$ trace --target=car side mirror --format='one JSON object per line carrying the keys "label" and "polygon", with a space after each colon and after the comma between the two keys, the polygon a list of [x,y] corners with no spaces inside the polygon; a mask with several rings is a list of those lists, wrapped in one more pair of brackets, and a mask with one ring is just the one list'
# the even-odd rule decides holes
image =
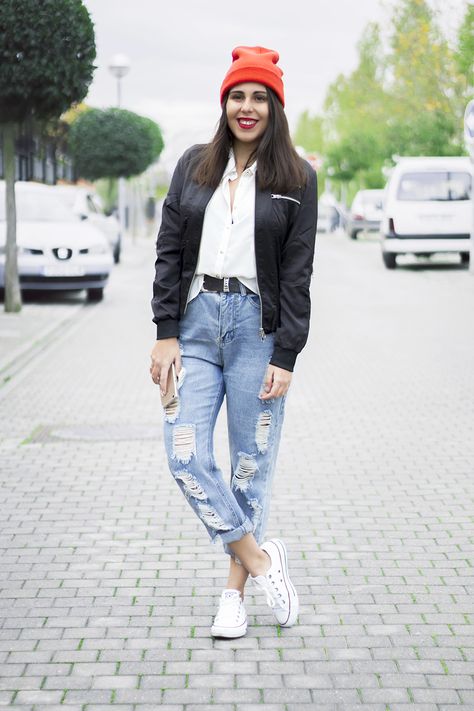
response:
{"label": "car side mirror", "polygon": [[83,213],[82,212],[79,216],[81,221],[87,220],[88,219],[88,215]]}

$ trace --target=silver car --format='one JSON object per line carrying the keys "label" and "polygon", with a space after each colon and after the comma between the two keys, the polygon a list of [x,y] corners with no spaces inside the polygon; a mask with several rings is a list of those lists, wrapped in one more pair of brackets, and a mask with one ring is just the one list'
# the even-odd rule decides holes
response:
{"label": "silver car", "polygon": [[87,220],[102,231],[106,237],[110,245],[113,255],[115,263],[119,263],[121,254],[121,233],[119,221],[113,214],[106,214],[101,200],[99,196],[92,187],[80,185],[56,185],[51,188],[59,197],[69,209],[73,210],[74,213],[83,220]]}
{"label": "silver car", "polygon": [[384,190],[378,189],[359,190],[354,199],[347,219],[346,228],[348,234],[351,239],[356,239],[359,232],[379,232],[383,211]]}
{"label": "silver car", "polygon": [[[86,221],[81,221],[72,211],[67,209],[54,193],[54,187],[21,181],[16,183],[18,265],[21,290],[87,290],[87,298],[92,301],[101,300],[113,263],[113,256],[106,238],[100,230]],[[5,211],[5,183],[0,180],[0,289],[4,289],[5,273],[6,218]]]}

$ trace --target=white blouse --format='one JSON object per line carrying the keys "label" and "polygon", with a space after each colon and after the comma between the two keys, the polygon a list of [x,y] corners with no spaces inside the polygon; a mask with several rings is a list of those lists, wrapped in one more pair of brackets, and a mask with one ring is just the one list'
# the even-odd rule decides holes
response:
{"label": "white blouse", "polygon": [[205,213],[197,267],[188,298],[188,303],[201,291],[205,274],[218,278],[229,277],[236,277],[249,289],[258,294],[254,240],[256,172],[256,161],[242,173],[235,192],[233,208],[231,212],[229,182],[238,178],[233,152],[231,151],[228,163],[220,183],[207,205]]}

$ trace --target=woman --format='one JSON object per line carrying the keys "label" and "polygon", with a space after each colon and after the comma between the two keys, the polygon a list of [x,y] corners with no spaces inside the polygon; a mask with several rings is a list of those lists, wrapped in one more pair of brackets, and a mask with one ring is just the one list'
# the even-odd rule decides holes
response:
{"label": "woman", "polygon": [[[316,176],[309,164],[299,158],[292,145],[284,112],[284,91],[278,53],[262,47],[237,47],[232,54],[233,62],[221,86],[222,115],[212,143],[188,149],[178,162],[164,206],[157,244],[156,271],[152,304],[157,331],[150,370],[154,382],[165,392],[171,363],[179,375],[179,401],[165,408],[165,441],[170,469],[176,481],[213,540],[221,540],[230,559],[229,575],[210,634],[232,638],[244,635],[248,626],[243,600],[248,575],[265,596],[280,626],[294,625],[298,612],[298,595],[289,577],[286,548],[279,538],[262,542],[268,516],[271,487],[283,419],[284,405],[296,357],[306,343],[309,325],[310,303],[309,293],[317,215]],[[232,478],[229,486],[216,464],[213,451],[213,430],[225,394]]]}

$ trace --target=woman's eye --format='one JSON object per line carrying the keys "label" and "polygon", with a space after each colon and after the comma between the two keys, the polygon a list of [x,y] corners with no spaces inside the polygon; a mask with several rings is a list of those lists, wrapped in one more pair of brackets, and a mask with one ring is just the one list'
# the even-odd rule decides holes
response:
{"label": "woman's eye", "polygon": [[267,98],[266,94],[261,94],[256,96],[256,100],[259,102],[263,102],[267,100]]}

